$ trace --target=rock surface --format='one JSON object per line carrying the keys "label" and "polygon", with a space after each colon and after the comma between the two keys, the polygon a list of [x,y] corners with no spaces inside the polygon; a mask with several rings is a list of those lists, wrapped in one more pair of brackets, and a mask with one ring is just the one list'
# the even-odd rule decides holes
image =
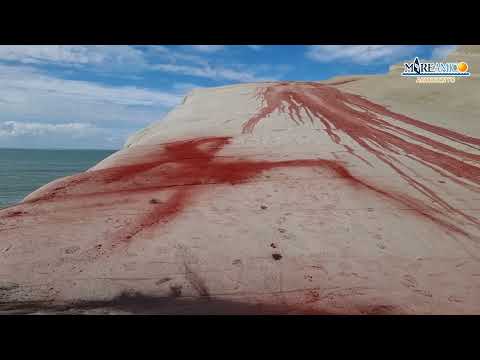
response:
{"label": "rock surface", "polygon": [[[340,78],[321,82],[287,82],[247,84],[194,90],[164,119],[133,135],[124,148],[84,173],[55,181],[30,194],[22,203],[0,211],[0,312],[66,313],[251,314],[476,314],[480,313],[480,222],[478,205],[480,185],[480,83],[477,76],[450,84],[416,84],[414,79],[401,78],[393,67],[388,75]],[[452,56],[469,62],[470,70],[475,74],[478,47],[461,47]]]}

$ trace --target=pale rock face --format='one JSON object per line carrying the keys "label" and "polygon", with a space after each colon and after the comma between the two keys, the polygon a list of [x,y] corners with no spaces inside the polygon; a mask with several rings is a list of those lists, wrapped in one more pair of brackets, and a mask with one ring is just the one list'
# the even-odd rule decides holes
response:
{"label": "pale rock face", "polygon": [[22,204],[0,211],[0,272],[5,283],[0,283],[0,311],[28,307],[32,311],[132,313],[295,313],[332,314],[391,313],[399,314],[480,313],[479,263],[480,220],[478,214],[480,172],[479,81],[475,77],[447,85],[416,85],[414,79],[405,79],[392,73],[382,76],[339,78],[324,82],[270,83],[247,84],[194,90],[166,118],[131,136],[126,146],[85,173],[55,181],[29,195]]}
{"label": "pale rock face", "polygon": [[447,61],[457,62],[462,61],[467,62],[469,66],[469,72],[471,72],[473,77],[478,77],[480,74],[480,47],[476,45],[464,45],[456,48],[454,52],[453,52],[447,57]]}

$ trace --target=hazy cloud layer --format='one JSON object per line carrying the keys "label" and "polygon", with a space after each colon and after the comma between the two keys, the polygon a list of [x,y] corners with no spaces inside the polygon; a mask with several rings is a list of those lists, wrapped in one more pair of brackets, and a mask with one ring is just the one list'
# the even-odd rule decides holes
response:
{"label": "hazy cloud layer", "polygon": [[0,48],[0,59],[8,61],[15,61],[27,64],[51,64],[67,66],[78,65],[94,65],[99,66],[108,64],[109,66],[128,65],[139,67],[145,66],[143,52],[130,46],[116,45],[118,46],[106,46],[62,45],[29,46],[27,45],[2,45]]}
{"label": "hazy cloud layer", "polygon": [[274,77],[260,77],[249,71],[241,71],[221,67],[201,66],[178,65],[174,64],[159,64],[154,67],[157,70],[191,76],[219,80],[230,80],[240,82],[254,82],[259,81],[274,80]]}
{"label": "hazy cloud layer", "polygon": [[[229,68],[228,64],[222,65],[213,65],[201,55],[209,55],[224,50],[227,46],[219,45],[191,45],[190,48],[199,55],[188,53],[163,46],[152,46],[144,49],[126,45],[104,46],[95,45],[89,46],[76,46],[56,45],[44,46],[6,45],[0,47],[0,60],[33,65],[54,65],[68,67],[87,68],[92,71],[103,71],[107,72],[116,71],[138,72],[145,71],[159,71],[201,77],[215,80],[254,81],[272,77],[256,75],[255,67],[249,70],[241,71]],[[254,45],[250,45],[249,48],[260,49]]]}
{"label": "hazy cloud layer", "polygon": [[47,117],[51,120],[59,121],[74,117],[76,121],[124,121],[128,122],[135,121],[142,123],[156,119],[166,109],[178,104],[182,98],[181,94],[170,92],[157,91],[129,86],[109,86],[85,81],[60,79],[43,73],[31,67],[0,65],[0,120],[14,116],[21,119],[40,119]]}
{"label": "hazy cloud layer", "polygon": [[[61,136],[71,132],[72,139],[79,139],[74,133],[84,134],[82,138],[107,136],[107,132],[99,129],[109,129],[109,139],[124,137],[158,119],[181,101],[185,93],[193,88],[202,86],[194,83],[196,78],[214,81],[220,85],[226,82],[250,82],[276,78],[265,73],[276,71],[265,64],[251,67],[245,64],[235,64],[217,59],[216,54],[228,51],[229,46],[217,45],[200,45],[169,47],[165,46],[114,46],[58,45],[40,46],[6,45],[0,47],[0,116],[1,132],[0,146],[12,145],[12,141],[27,146],[34,136],[48,139],[54,145]],[[73,141],[71,145],[85,147],[78,141]],[[175,80],[182,77],[186,79]]]}
{"label": "hazy cloud layer", "polygon": [[192,48],[197,51],[209,53],[216,52],[224,49],[225,46],[223,45],[191,45]]}
{"label": "hazy cloud layer", "polygon": [[406,57],[412,55],[416,50],[417,46],[385,45],[314,45],[309,48],[306,53],[307,57],[313,60],[321,62],[342,61],[349,61],[360,64],[367,64],[373,62],[378,62],[387,63],[395,61],[402,60]]}
{"label": "hazy cloud layer", "polygon": [[[295,80],[305,79],[312,80],[333,76],[339,67],[332,67],[329,63],[341,62],[349,64],[348,71],[355,71],[354,65],[367,66],[378,64],[390,64],[412,56],[421,47],[413,46],[358,45],[348,46],[273,46],[251,45],[238,46],[222,45],[137,46],[77,45],[50,45],[46,46],[0,45],[0,147],[10,146],[21,147],[40,146],[51,147],[120,147],[128,135],[163,117],[171,108],[180,103],[184,95],[193,88],[224,85],[241,82],[253,82],[290,79]],[[454,46],[439,46],[433,48],[432,56],[440,58],[452,50]]]}
{"label": "hazy cloud layer", "polygon": [[130,131],[120,130],[121,131],[105,128],[99,128],[92,124],[84,123],[51,123],[6,121],[0,123],[0,142],[3,147],[53,148],[70,148],[72,143],[78,148],[116,149],[122,146]]}
{"label": "hazy cloud layer", "polygon": [[456,45],[446,45],[444,46],[439,46],[435,47],[432,53],[432,58],[436,60],[444,60],[448,55],[454,51],[457,47]]}

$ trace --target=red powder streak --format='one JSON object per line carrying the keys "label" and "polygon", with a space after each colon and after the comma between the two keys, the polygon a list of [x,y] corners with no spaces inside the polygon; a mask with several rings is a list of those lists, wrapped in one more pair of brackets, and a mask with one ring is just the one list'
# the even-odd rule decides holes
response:
{"label": "red powder streak", "polygon": [[[54,201],[65,199],[94,198],[104,195],[114,195],[124,198],[128,195],[169,189],[172,193],[167,201],[156,204],[146,204],[144,213],[136,217],[125,226],[109,235],[112,248],[122,245],[127,245],[140,232],[158,224],[164,224],[173,219],[193,202],[195,194],[206,190],[208,184],[237,184],[248,181],[262,172],[275,168],[286,167],[320,167],[328,169],[341,178],[345,179],[353,186],[370,190],[382,196],[411,207],[430,219],[454,232],[469,236],[462,229],[436,218],[425,211],[415,200],[405,196],[391,194],[376,188],[355,177],[339,162],[324,159],[277,161],[255,161],[225,157],[219,158],[215,156],[231,139],[227,137],[211,137],[171,143],[158,150],[153,150],[142,155],[144,162],[128,165],[87,172],[64,180],[60,186],[56,184],[54,189],[38,198],[30,200],[29,202]],[[176,167],[167,171],[160,170],[166,163]]]}
{"label": "red powder streak", "polygon": [[[298,124],[305,122],[301,115],[304,110],[311,122],[321,121],[332,141],[343,146],[351,156],[356,156],[368,164],[366,160],[356,154],[353,148],[341,143],[340,134],[347,135],[359,145],[391,168],[412,187],[436,203],[439,208],[425,203],[410,196],[381,189],[354,176],[338,161],[320,159],[314,160],[302,159],[286,161],[255,161],[230,157],[217,157],[218,152],[231,142],[230,137],[207,137],[169,143],[149,151],[131,149],[131,157],[136,159],[134,164],[92,171],[64,179],[38,197],[27,202],[54,201],[64,199],[90,198],[105,195],[113,195],[125,200],[129,195],[169,190],[170,195],[167,201],[145,205],[145,211],[119,230],[109,236],[114,244],[127,244],[140,232],[153,226],[170,221],[194,202],[195,195],[214,184],[237,184],[249,181],[262,172],[281,167],[320,167],[328,169],[357,188],[371,191],[389,200],[407,207],[449,231],[472,238],[464,229],[442,218],[446,215],[456,213],[478,227],[478,220],[456,209],[438,196],[428,185],[408,175],[400,166],[407,167],[400,161],[401,155],[400,150],[409,157],[462,185],[478,191],[480,172],[476,166],[458,160],[455,156],[477,163],[480,157],[457,149],[388,122],[379,116],[387,116],[437,135],[469,146],[480,145],[480,140],[461,135],[449,130],[427,124],[390,111],[359,96],[345,93],[328,86],[312,83],[278,83],[261,88],[257,95],[262,105],[257,114],[244,124],[243,133],[252,132],[258,123],[276,110],[287,113],[290,118]],[[402,134],[418,143],[410,143],[394,133]],[[353,109],[352,105],[362,110]]]}
{"label": "red powder streak", "polygon": [[[223,157],[218,159],[215,154],[231,141],[229,137],[210,137],[170,143],[159,149],[142,154],[143,162],[122,166],[87,172],[64,180],[60,183],[56,183],[54,188],[38,197],[27,202],[55,201],[64,199],[93,198],[103,195],[115,195],[123,197],[137,193],[159,191],[167,189],[173,191],[168,200],[154,205],[150,204],[145,206],[146,211],[114,234],[112,237],[117,243],[130,241],[136,234],[156,224],[168,222],[176,216],[190,204],[195,194],[206,189],[203,185],[214,184],[237,184],[245,182],[259,174],[263,171],[279,167],[305,167],[320,166],[330,169],[340,177],[355,180],[345,168],[336,162],[325,160],[297,160],[272,162],[268,161],[254,161]],[[163,165],[174,165],[173,169],[161,170]]]}
{"label": "red powder streak", "polygon": [[20,211],[16,211],[14,212],[8,213],[4,216],[7,218],[9,218],[21,216],[27,213]]}
{"label": "red powder streak", "polygon": [[[447,222],[441,220],[431,213],[440,213],[445,216],[452,214],[459,215],[475,226],[480,227],[480,222],[475,218],[450,205],[431,189],[428,183],[419,181],[406,173],[401,167],[411,170],[401,161],[402,157],[407,157],[429,168],[459,185],[476,192],[480,191],[480,155],[460,150],[429,137],[430,134],[461,144],[479,151],[480,139],[467,136],[447,129],[422,122],[398,113],[393,112],[358,95],[343,92],[331,86],[315,83],[277,83],[260,88],[256,94],[261,106],[257,113],[243,125],[243,133],[252,133],[256,125],[275,111],[286,114],[297,124],[302,123],[301,114],[303,110],[312,123],[319,121],[325,127],[325,131],[334,143],[344,146],[348,153],[368,163],[345,144],[342,144],[341,135],[347,136],[362,148],[392,169],[412,187],[436,204],[440,210],[403,195],[389,193],[389,197],[411,206],[436,222],[446,226]],[[387,116],[402,124],[409,125],[424,131],[427,135],[422,135],[385,120]],[[416,141],[411,142],[403,138]],[[428,208],[428,215],[424,210]]]}

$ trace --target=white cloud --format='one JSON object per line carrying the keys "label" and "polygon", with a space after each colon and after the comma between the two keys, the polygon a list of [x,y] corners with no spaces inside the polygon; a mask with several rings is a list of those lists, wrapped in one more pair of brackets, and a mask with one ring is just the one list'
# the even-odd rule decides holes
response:
{"label": "white cloud", "polygon": [[[136,86],[106,85],[115,76],[115,84],[138,84],[139,79],[153,77],[152,85],[159,77],[162,83],[163,77],[150,75],[156,71],[214,80],[222,84],[226,81],[247,82],[274,80],[275,77],[259,76],[275,72],[282,73],[280,69],[258,65],[253,68],[248,65],[225,63],[221,56],[215,56],[215,66],[210,63],[208,52],[219,51],[221,46],[209,49],[203,48],[194,53],[189,46],[166,47],[162,46],[0,46],[0,146],[24,147],[39,146],[102,147],[106,144],[120,144],[127,135],[152,122],[161,119],[168,110],[181,102],[186,92],[196,86],[196,80],[177,78],[175,83],[169,85],[169,90],[163,91]],[[89,79],[94,77],[96,81],[75,80],[85,78],[87,70]]]}
{"label": "white cloud", "polygon": [[374,62],[379,63],[389,63],[389,62],[401,60],[415,51],[416,46],[390,45],[314,45],[309,47],[305,55],[312,60],[320,62],[343,61],[348,61],[360,64],[366,64]]}
{"label": "white cloud", "polygon": [[0,123],[0,145],[3,147],[56,148],[68,147],[85,148],[118,148],[122,146],[126,139],[127,135],[124,130],[116,133],[110,129],[97,127],[91,124],[74,122],[57,124],[52,123],[6,121]]}
{"label": "white cloud", "polygon": [[231,69],[221,68],[216,71],[219,77],[224,79],[242,82],[251,82],[264,81],[275,80],[274,77],[268,77],[258,76],[248,71],[238,71]]}
{"label": "white cloud", "polygon": [[176,46],[168,47],[157,45],[153,46],[148,46],[143,49],[146,57],[150,57],[152,61],[150,64],[154,66],[159,63],[159,59],[165,60],[171,63],[175,63],[184,62],[196,64],[207,65],[208,61],[205,57],[201,55],[182,52],[175,49],[178,48],[183,48],[183,46]]}
{"label": "white cloud", "polygon": [[191,48],[197,51],[207,53],[211,53],[219,51],[224,49],[225,46],[223,45],[190,45]]}
{"label": "white cloud", "polygon": [[[101,46],[35,45],[31,46],[17,45],[0,46],[0,61],[7,61],[25,64],[31,66],[35,66],[48,64],[76,69],[115,74],[116,77],[126,79],[139,79],[132,72],[160,70],[166,72],[209,79],[248,82],[269,80],[273,78],[258,77],[255,72],[248,69],[241,70],[223,66],[212,66],[204,55],[222,50],[224,45],[191,45],[187,47],[197,50],[201,55],[175,50],[187,48],[185,46],[169,47],[159,45],[138,47],[126,46]],[[259,45],[250,45],[251,48],[259,49]]]}
{"label": "white cloud", "polygon": [[262,49],[264,47],[261,45],[247,45],[250,49],[255,50],[257,51]]}
{"label": "white cloud", "polygon": [[30,67],[0,65],[0,117],[10,106],[20,113],[31,112],[46,105],[59,109],[65,108],[65,103],[73,106],[65,109],[70,115],[74,109],[77,116],[81,115],[79,110],[88,110],[88,107],[92,107],[87,116],[92,115],[103,105],[125,110],[129,108],[140,107],[164,108],[174,106],[181,101],[181,94],[177,94],[140,88],[131,86],[113,87],[91,82],[75,80],[66,80],[50,76]]}
{"label": "white cloud", "polygon": [[183,93],[186,93],[195,88],[201,88],[203,87],[196,84],[190,83],[175,83],[172,88]]}
{"label": "white cloud", "polygon": [[40,136],[49,134],[66,135],[81,137],[85,136],[97,131],[97,130],[93,125],[84,123],[74,123],[54,124],[48,123],[28,122],[24,123],[15,121],[6,121],[0,124],[0,137],[5,136]]}
{"label": "white cloud", "polygon": [[444,60],[450,53],[454,51],[457,47],[456,45],[445,45],[443,46],[437,46],[433,49],[432,54],[432,58],[436,60]]}
{"label": "white cloud", "polygon": [[158,64],[152,67],[157,70],[191,76],[220,80],[226,80],[242,82],[252,82],[269,80],[272,78],[263,77],[259,77],[252,72],[246,71],[240,71],[221,67],[201,66],[182,65],[170,64]]}
{"label": "white cloud", "polygon": [[[170,92],[164,92],[130,86],[123,86],[115,87],[92,82],[61,79],[44,73],[36,69],[26,66],[0,65],[0,122],[14,121],[14,123],[3,124],[2,131],[5,138],[7,130],[11,137],[10,146],[14,140],[18,143],[29,144],[25,137],[27,131],[41,133],[45,136],[49,136],[51,147],[63,141],[62,137],[59,132],[71,129],[79,132],[91,131],[93,126],[97,128],[110,128],[109,133],[96,131],[95,136],[114,137],[121,133],[125,135],[135,131],[160,118],[172,107],[180,103],[183,97],[180,89],[175,89]],[[46,120],[50,124],[65,124],[57,127],[41,126]],[[7,146],[4,138],[0,143],[2,147]],[[11,138],[15,134],[22,134],[23,137],[18,136]],[[73,141],[70,146],[78,146]],[[15,125],[20,123],[29,125]]]}
{"label": "white cloud", "polygon": [[[266,66],[258,65],[255,66],[255,71],[249,66],[229,63],[227,67],[219,65],[211,65],[209,60],[204,56],[172,50],[172,48],[166,48],[162,47],[158,49],[154,47],[149,49],[149,52],[155,52],[163,56],[168,62],[163,62],[151,63],[148,70],[153,70],[195,77],[203,78],[220,81],[255,82],[259,81],[274,80],[278,76],[260,76],[256,74],[264,72]],[[222,45],[190,45],[189,47],[205,53],[219,51],[225,47]],[[271,70],[271,66],[267,69]]]}
{"label": "white cloud", "polygon": [[28,64],[52,64],[64,66],[82,66],[86,65],[105,66],[112,68],[130,66],[140,68],[146,65],[143,52],[131,46],[119,45],[96,45],[92,46],[74,45],[0,45],[0,60],[7,61],[13,61]]}

